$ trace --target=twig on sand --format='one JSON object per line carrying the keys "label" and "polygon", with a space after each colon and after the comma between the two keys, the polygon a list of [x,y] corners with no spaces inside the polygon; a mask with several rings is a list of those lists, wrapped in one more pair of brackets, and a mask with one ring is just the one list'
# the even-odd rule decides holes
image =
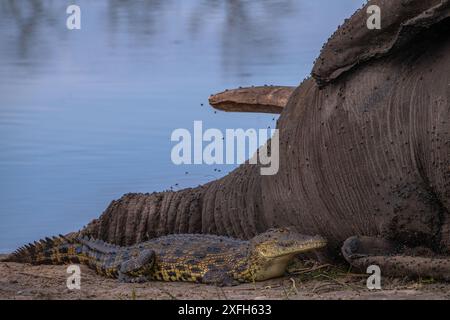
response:
{"label": "twig on sand", "polygon": [[290,300],[289,295],[289,294],[286,289],[284,285],[282,286],[285,296],[286,300]]}
{"label": "twig on sand", "polygon": [[338,280],[325,274],[320,275],[322,276],[333,281],[334,282],[340,285],[348,288],[357,292],[361,292],[356,288],[352,287],[352,286]]}
{"label": "twig on sand", "polygon": [[313,293],[321,294],[319,293],[320,289],[326,289],[326,291],[330,291],[329,288],[330,286],[331,288],[331,290],[335,290],[336,286],[335,282],[334,284],[329,282],[324,282],[326,283],[318,283],[313,287],[312,292]]}
{"label": "twig on sand", "polygon": [[299,275],[307,273],[310,273],[319,270],[329,267],[333,266],[329,264],[323,264],[325,265],[320,265],[312,268],[308,268],[295,270],[289,273],[292,275]]}
{"label": "twig on sand", "polygon": [[298,288],[297,290],[295,279],[291,278],[290,277],[290,281],[292,282],[292,288],[295,292],[297,296],[299,293]]}
{"label": "twig on sand", "polygon": [[357,277],[366,278],[367,276],[366,274],[350,273],[338,273],[337,276],[342,276],[353,277]]}
{"label": "twig on sand", "polygon": [[264,290],[268,290],[280,288],[282,286],[279,284],[275,285],[268,285],[262,288]]}
{"label": "twig on sand", "polygon": [[289,300],[289,296],[292,295],[298,295],[299,293],[298,289],[297,289],[295,280],[292,278],[289,279],[292,284],[288,291],[283,283],[282,287],[287,300]]}
{"label": "twig on sand", "polygon": [[37,277],[45,278],[51,280],[55,280],[55,278],[54,277],[46,276],[38,273],[34,273],[20,272],[20,271],[16,273],[28,276],[34,277],[38,276]]}
{"label": "twig on sand", "polygon": [[179,300],[176,297],[167,290],[164,289],[160,287],[157,288],[163,293],[167,295],[173,300]]}
{"label": "twig on sand", "polygon": [[222,294],[226,301],[227,299],[228,301],[228,298],[223,288],[221,287],[219,287],[219,291],[220,290]]}

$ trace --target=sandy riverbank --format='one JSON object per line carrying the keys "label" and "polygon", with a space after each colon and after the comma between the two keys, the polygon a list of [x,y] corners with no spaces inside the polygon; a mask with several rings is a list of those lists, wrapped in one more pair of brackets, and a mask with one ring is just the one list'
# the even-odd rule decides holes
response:
{"label": "sandy riverbank", "polygon": [[292,276],[254,284],[245,284],[235,287],[220,288],[198,284],[186,283],[173,283],[153,282],[141,284],[126,284],[98,276],[91,270],[86,267],[82,266],[82,277],[81,290],[70,291],[66,286],[67,275],[65,266],[34,266],[23,264],[0,262],[0,299],[301,299],[450,299],[450,284],[430,281],[407,281],[396,279],[384,279],[382,291],[369,291],[365,286],[366,277],[362,275],[336,272],[327,268]]}

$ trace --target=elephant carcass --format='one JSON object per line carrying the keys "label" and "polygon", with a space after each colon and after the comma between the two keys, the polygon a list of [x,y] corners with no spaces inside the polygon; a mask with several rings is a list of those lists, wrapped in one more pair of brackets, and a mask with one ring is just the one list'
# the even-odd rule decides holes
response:
{"label": "elephant carcass", "polygon": [[[200,187],[181,191],[149,194],[130,194],[112,203],[99,219],[92,222],[82,232],[117,244],[130,244],[167,233],[209,233],[249,238],[271,227],[294,226],[303,234],[321,234],[329,240],[328,253],[332,256],[341,256],[340,248],[346,239],[351,239],[343,249],[344,257],[354,265],[362,267],[357,259],[369,255],[380,239],[394,249],[383,254],[400,256],[409,248],[426,248],[432,254],[448,255],[450,248],[450,75],[449,1],[416,0],[404,1],[371,1],[343,24],[324,47],[312,71],[312,77],[305,81],[291,94],[276,127],[280,130],[280,169],[276,176],[260,176],[258,166],[245,164],[223,178]],[[367,7],[375,4],[381,6],[382,30],[369,30],[366,25]],[[439,275],[449,274],[448,265],[438,264]],[[369,251],[359,251],[362,246]]]}

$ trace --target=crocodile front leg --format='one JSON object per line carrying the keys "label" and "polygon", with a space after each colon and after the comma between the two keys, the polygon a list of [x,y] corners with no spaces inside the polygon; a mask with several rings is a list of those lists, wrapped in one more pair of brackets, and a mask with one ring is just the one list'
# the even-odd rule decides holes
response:
{"label": "crocodile front leg", "polygon": [[220,270],[209,270],[208,273],[207,271],[201,280],[201,283],[211,285],[220,286],[218,287],[231,286],[235,286],[240,284],[240,282],[236,280],[227,272]]}
{"label": "crocodile front leg", "polygon": [[124,261],[120,266],[118,278],[120,282],[137,283],[144,282],[148,281],[154,265],[155,259],[155,251],[146,249],[139,253],[137,257]]}

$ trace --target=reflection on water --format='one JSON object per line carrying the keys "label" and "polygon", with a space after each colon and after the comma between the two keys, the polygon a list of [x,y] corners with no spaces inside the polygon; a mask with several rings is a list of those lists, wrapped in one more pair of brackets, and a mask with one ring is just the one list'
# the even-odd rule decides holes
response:
{"label": "reflection on water", "polygon": [[135,38],[139,40],[135,43],[138,45],[147,46],[155,34],[164,30],[164,25],[162,20],[165,19],[164,14],[169,11],[168,7],[172,6],[172,0],[155,0],[141,1],[137,2],[132,0],[110,0],[107,4],[107,14],[106,18],[108,23],[108,27],[110,31],[110,36],[114,38],[122,30],[132,33]]}
{"label": "reflection on water", "polygon": [[[301,2],[289,0],[254,1],[228,0],[202,0],[192,12],[189,30],[191,34],[196,37],[200,33],[209,30],[203,27],[211,16],[223,15],[220,25],[221,30],[215,35],[220,43],[223,72],[244,77],[249,75],[247,66],[259,59],[261,64],[270,63],[277,58],[277,52],[282,46],[283,36],[279,34],[280,30],[280,24],[301,7]],[[258,47],[258,54],[255,54],[256,50]]]}
{"label": "reflection on water", "polygon": [[[35,1],[22,1],[6,0],[0,2],[0,18],[3,28],[1,32],[3,45],[0,53],[3,58],[7,58],[26,64],[30,62],[30,57],[40,57],[45,56],[49,57],[51,50],[48,46],[51,45],[47,40],[49,35],[48,30],[59,30],[59,28],[55,28],[57,12],[55,6],[50,4],[48,1],[44,2],[39,0]],[[5,24],[8,20],[8,25]]]}
{"label": "reflection on water", "polygon": [[[294,86],[308,74],[321,46],[338,24],[362,4],[363,0],[191,0],[158,0],[136,1],[126,0],[66,1],[36,0],[30,1],[0,0],[0,200],[0,251],[8,251],[20,244],[45,236],[73,231],[100,214],[109,202],[127,192],[149,192],[166,189],[178,189],[203,183],[231,171],[233,166],[174,166],[170,160],[170,133],[177,128],[192,128],[193,120],[203,120],[205,127],[226,128],[265,128],[274,125],[273,115],[215,113],[206,106],[209,94],[230,87],[271,83]],[[82,30],[70,31],[65,28],[67,4],[79,4],[82,11]]]}

